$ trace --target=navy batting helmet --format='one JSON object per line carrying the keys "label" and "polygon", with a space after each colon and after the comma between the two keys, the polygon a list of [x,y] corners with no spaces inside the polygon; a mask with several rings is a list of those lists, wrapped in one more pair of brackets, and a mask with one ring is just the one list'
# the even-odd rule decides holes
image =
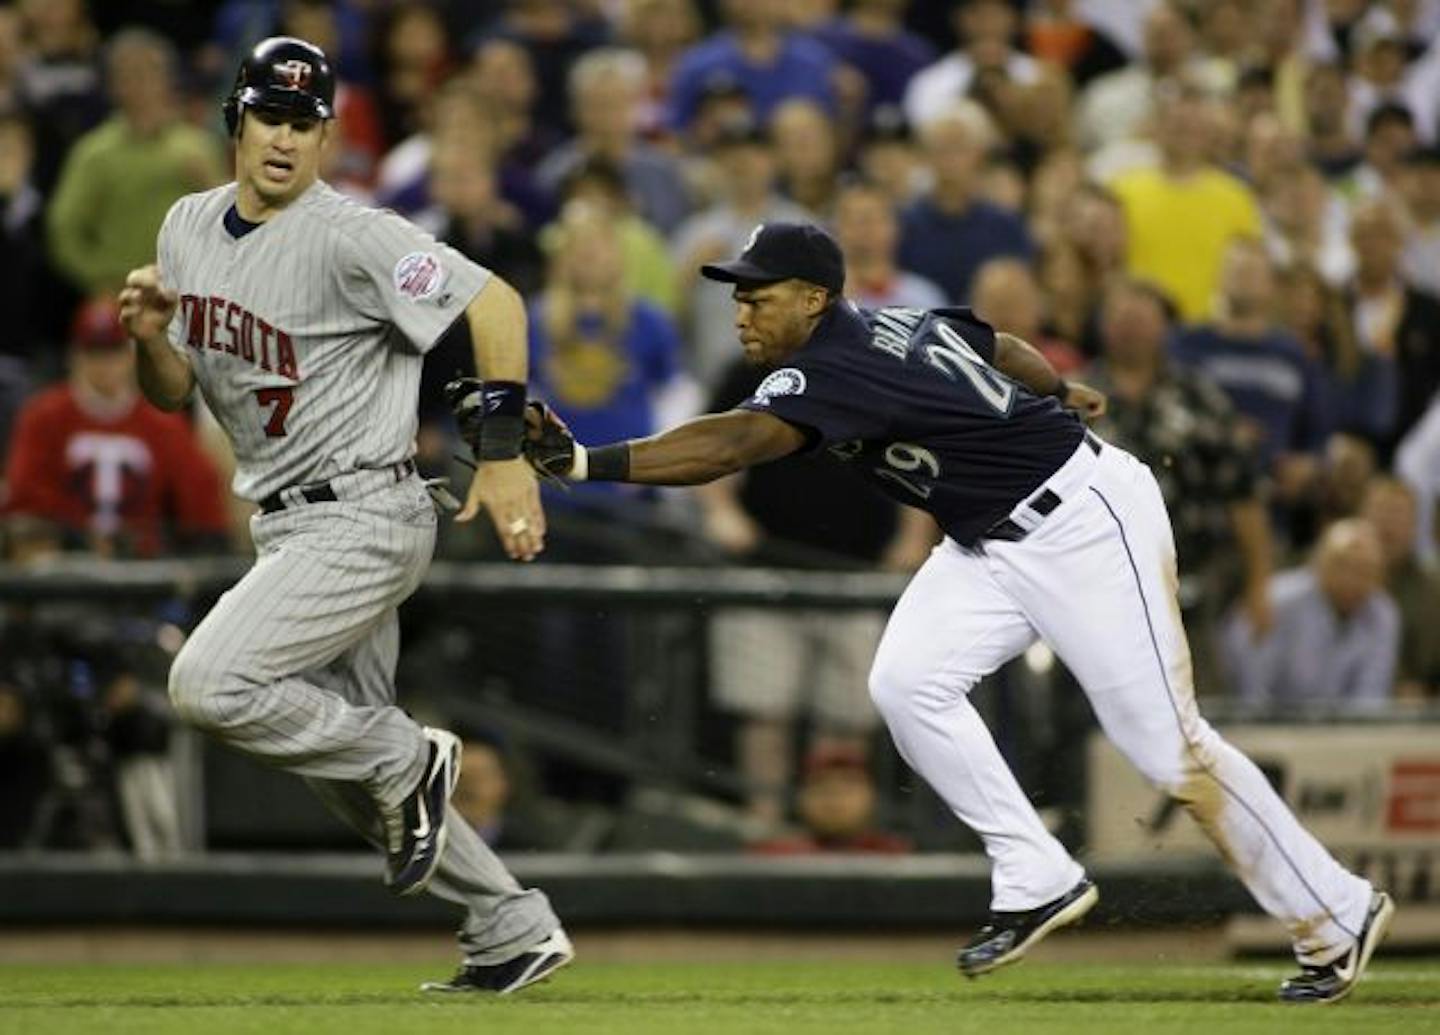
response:
{"label": "navy batting helmet", "polygon": [[303,40],[291,37],[272,37],[259,42],[240,65],[231,94],[224,103],[223,109],[228,130],[233,136],[239,126],[242,107],[250,107],[295,116],[304,116],[323,120],[332,118],[334,113],[335,79],[328,60],[319,48]]}

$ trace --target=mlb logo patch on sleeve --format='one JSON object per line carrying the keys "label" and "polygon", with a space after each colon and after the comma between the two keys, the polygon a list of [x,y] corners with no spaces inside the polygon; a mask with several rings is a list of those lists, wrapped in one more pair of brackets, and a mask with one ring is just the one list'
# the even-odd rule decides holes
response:
{"label": "mlb logo patch on sleeve", "polygon": [[393,274],[394,288],[401,295],[417,302],[430,298],[438,292],[445,278],[445,270],[435,255],[425,252],[414,252],[406,255],[396,263]]}

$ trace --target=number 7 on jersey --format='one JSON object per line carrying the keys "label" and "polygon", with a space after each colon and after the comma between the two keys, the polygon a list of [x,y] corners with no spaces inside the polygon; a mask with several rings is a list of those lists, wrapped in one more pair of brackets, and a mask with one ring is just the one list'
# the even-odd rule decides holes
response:
{"label": "number 7 on jersey", "polygon": [[260,407],[272,407],[264,427],[265,436],[272,438],[283,437],[287,434],[285,422],[293,404],[294,394],[294,386],[280,386],[256,389],[255,394]]}

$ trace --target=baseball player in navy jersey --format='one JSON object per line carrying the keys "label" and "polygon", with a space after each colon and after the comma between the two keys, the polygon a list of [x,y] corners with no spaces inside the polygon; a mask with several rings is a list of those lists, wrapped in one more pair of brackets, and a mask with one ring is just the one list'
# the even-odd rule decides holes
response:
{"label": "baseball player in navy jersey", "polygon": [[532,472],[519,456],[527,372],[524,304],[508,285],[396,215],[359,206],[317,179],[321,152],[333,134],[334,79],[324,53],[304,41],[281,37],[261,42],[242,64],[224,113],[235,142],[235,183],[181,199],[169,211],[157,240],[158,263],[132,272],[120,296],[123,323],[137,344],[141,389],[162,410],[181,409],[197,387],[234,446],[236,494],[260,505],[252,524],[257,562],[196,628],[171,666],[170,695],[181,718],[253,757],[304,777],[328,806],[385,852],[388,885],[399,895],[429,889],[468,910],[459,938],[466,962],[454,978],[427,988],[513,992],[571,960],[570,945],[543,892],[522,889],[448,802],[458,777],[459,741],[451,732],[420,727],[396,705],[397,607],[419,584],[432,554],[438,516],[413,462],[418,386],[424,353],[462,316],[471,328],[489,421],[475,440],[479,463],[458,521],[487,510],[510,557],[529,561],[542,549],[545,527]]}
{"label": "baseball player in navy jersey", "polygon": [[904,758],[981,838],[993,863],[991,917],[957,957],[960,970],[973,977],[1019,959],[1051,930],[1080,919],[1098,900],[1097,888],[1038,818],[967,695],[977,682],[1042,638],[1077,676],[1106,734],[1144,775],[1189,809],[1263,908],[1287,925],[1301,969],[1279,991],[1290,1002],[1335,1001],[1351,991],[1385,932],[1394,910],[1390,897],[1344,869],[1298,822],[1258,769],[1197,714],[1188,649],[1177,606],[1174,543],[1159,489],[1147,466],[1089,432],[1077,416],[1103,413],[1104,397],[1082,385],[1065,383],[1038,352],[1017,337],[995,332],[966,309],[861,309],[841,298],[844,265],[839,249],[825,233],[809,225],[773,223],[758,227],[738,260],[701,268],[705,277],[733,284],[738,335],[747,358],[777,367],[739,409],[686,422],[649,438],[587,448],[543,407],[533,403],[526,455],[546,475],[667,485],[698,484],[799,451],[821,451],[894,499],[929,512],[947,535],[905,590],[888,624],[871,671],[871,695]]}

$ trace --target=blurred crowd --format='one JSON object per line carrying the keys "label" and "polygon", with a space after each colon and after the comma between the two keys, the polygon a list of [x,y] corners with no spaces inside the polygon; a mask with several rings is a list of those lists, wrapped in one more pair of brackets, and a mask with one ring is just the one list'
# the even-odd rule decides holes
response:
{"label": "blurred crowd", "polygon": [[[133,558],[247,549],[247,509],[224,490],[231,462],[208,414],[163,415],[142,402],[111,299],[127,269],[152,260],[156,229],[175,198],[228,180],[229,156],[218,109],[241,55],[264,35],[296,34],[325,48],[340,77],[337,135],[323,176],[358,199],[397,210],[516,285],[530,301],[532,383],[586,442],[632,437],[745,397],[757,375],[739,365],[728,290],[698,277],[700,264],[736,253],[763,220],[815,220],[834,230],[847,255],[847,295],[869,306],[964,305],[1039,346],[1061,372],[1104,388],[1112,406],[1096,430],[1153,466],[1173,516],[1199,689],[1262,708],[1299,701],[1360,710],[1440,698],[1437,508],[1440,454],[1440,0],[931,0],[213,0],[16,0],[0,5],[0,304],[0,530],[7,559],[28,563],[64,550]],[[683,558],[801,567],[913,570],[937,536],[933,526],[800,459],[691,494],[588,484],[550,498],[556,558],[645,561],[670,542]],[[794,773],[841,774],[872,737],[863,673],[879,622],[734,611],[711,625],[715,699],[740,717],[734,747],[757,821],[773,825],[790,811]],[[441,385],[473,365],[463,326],[426,357],[418,457],[427,474],[462,477]],[[0,659],[0,745],[24,727],[23,679]],[[442,537],[442,555],[488,556],[471,529]]]}

